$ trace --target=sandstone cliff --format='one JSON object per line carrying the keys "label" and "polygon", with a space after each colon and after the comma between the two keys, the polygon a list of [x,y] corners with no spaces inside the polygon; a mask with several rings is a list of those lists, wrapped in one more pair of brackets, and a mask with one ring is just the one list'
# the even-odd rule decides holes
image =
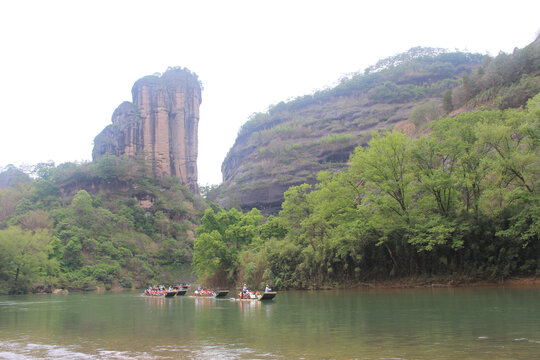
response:
{"label": "sandstone cliff", "polygon": [[106,127],[94,140],[93,161],[97,161],[105,155],[128,156],[144,160],[151,175],[160,178],[171,176],[177,177],[194,192],[197,188],[197,166],[199,107],[201,102],[201,87],[196,74],[186,69],[172,68],[160,76],[147,76],[137,81],[132,88],[132,102],[123,102],[114,112],[112,118],[112,124]]}

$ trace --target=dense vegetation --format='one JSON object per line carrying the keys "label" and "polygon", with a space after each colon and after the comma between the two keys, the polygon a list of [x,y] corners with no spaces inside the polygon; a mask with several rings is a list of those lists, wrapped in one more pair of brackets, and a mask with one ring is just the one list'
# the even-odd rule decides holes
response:
{"label": "dense vegetation", "polygon": [[374,133],[367,147],[358,147],[350,159],[350,168],[336,173],[319,172],[316,190],[307,184],[291,187],[285,194],[285,199],[278,217],[270,216],[265,222],[256,209],[245,215],[234,209],[228,211],[218,208],[206,210],[195,241],[194,268],[201,279],[217,284],[246,282],[255,288],[268,281],[276,288],[311,288],[399,277],[442,277],[449,280],[499,278],[522,274],[540,274],[540,94],[529,101],[526,109],[482,110],[436,121],[430,125],[430,134],[413,139],[399,132]]}
{"label": "dense vegetation", "polygon": [[540,91],[540,36],[533,43],[522,49],[515,49],[512,54],[501,53],[493,58],[488,56],[484,57],[482,65],[470,74],[464,73],[462,77],[462,85],[454,90],[447,110],[463,107],[472,108],[479,105],[502,109],[523,106],[528,99],[532,97]]}
{"label": "dense vegetation", "polygon": [[173,178],[161,180],[144,177],[139,165],[132,160],[108,156],[95,163],[82,165],[67,163],[56,167],[52,164],[40,164],[32,169],[33,180],[21,170],[10,165],[0,176],[10,187],[0,189],[0,293],[15,293],[31,291],[48,291],[55,287],[74,289],[94,289],[98,286],[109,288],[114,286],[139,287],[156,282],[170,282],[189,279],[195,228],[205,206],[202,200],[188,191]]}

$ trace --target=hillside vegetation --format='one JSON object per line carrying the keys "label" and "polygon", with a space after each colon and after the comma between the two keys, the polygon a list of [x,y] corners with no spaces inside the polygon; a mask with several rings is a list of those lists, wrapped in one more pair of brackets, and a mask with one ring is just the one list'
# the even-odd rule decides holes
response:
{"label": "hillside vegetation", "polygon": [[33,179],[12,165],[0,175],[6,183],[11,179],[11,186],[0,190],[0,293],[18,293],[32,291],[49,291],[56,287],[85,290],[100,287],[143,287],[152,283],[190,280],[194,233],[205,206],[203,200],[188,191],[173,178],[159,180],[143,176],[140,164],[126,158],[108,156],[95,163],[81,165],[72,163],[63,164],[56,167],[52,164],[40,164],[32,169]]}
{"label": "hillside vegetation", "polygon": [[[336,87],[271,107],[267,113],[254,115],[242,128],[234,145],[223,164],[224,184],[216,190],[220,203],[245,208],[258,202],[266,213],[275,213],[265,220],[255,208],[245,215],[234,209],[215,208],[206,210],[195,241],[194,263],[197,274],[211,283],[247,283],[254,288],[268,282],[277,288],[317,288],[350,285],[378,280],[412,278],[450,282],[503,279],[513,275],[540,275],[540,147],[540,38],[523,49],[492,57],[458,53],[447,53],[438,49],[416,49],[381,61],[364,72],[345,79]],[[280,199],[276,196],[286,184],[292,184]]]}
{"label": "hillside vegetation", "polygon": [[364,71],[342,79],[336,87],[300,97],[287,103],[282,102],[269,108],[268,112],[255,114],[243,125],[234,144],[222,164],[223,183],[218,191],[217,202],[224,206],[234,206],[247,210],[256,207],[266,213],[277,213],[283,200],[283,194],[290,186],[304,183],[315,184],[317,172],[325,170],[335,171],[345,168],[350,155],[358,145],[366,145],[373,130],[388,128],[399,122],[407,120],[409,113],[415,106],[434,101],[440,102],[444,92],[459,85],[462,73],[468,73],[481,64],[482,56],[477,54],[459,53],[446,53],[442,49],[424,48],[415,48],[404,54],[380,61],[377,65]]}
{"label": "hillside vegetation", "polygon": [[236,140],[222,164],[223,183],[215,193],[214,200],[226,207],[234,206],[247,211],[255,206],[266,214],[278,214],[284,193],[290,186],[306,183],[315,185],[317,173],[324,170],[332,172],[346,168],[349,157],[358,145],[366,146],[373,131],[396,127],[410,136],[416,136],[426,130],[428,124],[446,114],[455,115],[464,111],[469,111],[480,105],[497,109],[521,106],[540,89],[540,41],[538,40],[525,48],[493,58],[476,54],[449,52],[435,48],[414,48],[405,53],[382,60],[364,71],[342,79],[337,86],[274,105],[265,113],[254,114],[240,129]]}
{"label": "hillside vegetation", "polygon": [[486,279],[500,279],[517,275],[540,275],[540,94],[529,101],[525,109],[483,110],[442,118],[429,124],[429,136],[423,135],[413,139],[400,132],[373,132],[367,147],[356,147],[346,170],[319,172],[315,191],[309,183],[291,187],[285,193],[285,199],[278,217],[270,216],[265,222],[256,208],[244,215],[236,210],[206,209],[195,241],[194,267],[201,279],[220,285],[246,282],[252,287],[263,287],[266,282],[277,288],[317,288],[407,277],[452,282]]}

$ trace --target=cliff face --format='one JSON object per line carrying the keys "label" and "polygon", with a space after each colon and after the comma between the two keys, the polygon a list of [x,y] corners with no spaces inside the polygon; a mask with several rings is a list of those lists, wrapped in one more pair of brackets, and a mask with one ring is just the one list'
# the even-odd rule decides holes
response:
{"label": "cliff face", "polygon": [[132,88],[132,102],[123,102],[114,112],[112,118],[112,124],[106,127],[94,140],[93,161],[97,161],[105,155],[114,155],[119,156],[126,155],[144,160],[151,175],[160,178],[171,176],[177,177],[194,192],[197,188],[197,166],[199,107],[201,102],[201,89],[197,76],[186,69],[171,69],[160,76],[147,76],[137,81]]}
{"label": "cliff face", "polygon": [[391,128],[397,124],[407,123],[412,110],[432,103],[440,107],[443,93],[458,86],[463,73],[469,73],[480,64],[482,56],[462,53],[442,53],[437,49],[414,48],[407,53],[382,60],[373,67],[342,81],[338,86],[298,98],[287,103],[281,103],[271,107],[267,113],[256,114],[243,125],[235,142],[221,165],[223,183],[217,191],[216,201],[226,207],[233,206],[248,210],[255,207],[268,214],[275,214],[280,210],[284,192],[291,186],[307,183],[313,185],[317,183],[317,173],[326,170],[332,172],[345,168],[350,155],[358,145],[366,145],[373,131]]}

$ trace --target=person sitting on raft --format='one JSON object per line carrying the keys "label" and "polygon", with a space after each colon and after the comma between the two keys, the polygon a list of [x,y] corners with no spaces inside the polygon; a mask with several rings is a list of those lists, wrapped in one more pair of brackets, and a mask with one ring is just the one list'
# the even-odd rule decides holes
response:
{"label": "person sitting on raft", "polygon": [[265,292],[271,292],[272,291],[268,284],[267,284],[265,288]]}

